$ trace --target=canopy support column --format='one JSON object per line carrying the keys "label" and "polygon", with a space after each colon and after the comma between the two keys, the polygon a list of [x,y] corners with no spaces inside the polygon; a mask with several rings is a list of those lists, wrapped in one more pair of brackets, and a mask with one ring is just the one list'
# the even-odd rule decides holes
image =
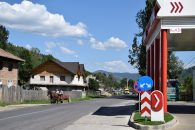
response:
{"label": "canopy support column", "polygon": [[161,50],[161,58],[162,56],[161,61],[162,59],[161,64],[161,86],[162,92],[164,96],[164,112],[167,112],[167,69],[168,53],[168,43],[167,30],[163,29],[162,31],[161,29],[161,38],[162,42],[160,43],[162,43]]}

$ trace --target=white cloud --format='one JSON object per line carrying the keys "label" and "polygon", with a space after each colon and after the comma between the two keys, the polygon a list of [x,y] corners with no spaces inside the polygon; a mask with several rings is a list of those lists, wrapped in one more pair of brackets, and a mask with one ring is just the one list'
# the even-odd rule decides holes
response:
{"label": "white cloud", "polygon": [[45,49],[46,54],[52,54],[52,49],[56,47],[57,47],[58,43],[52,42],[47,42],[45,43],[46,47],[46,51]]}
{"label": "white cloud", "polygon": [[52,42],[46,42],[45,44],[48,49],[51,49],[56,47],[58,43]]}
{"label": "white cloud", "polygon": [[47,54],[52,54],[52,51],[50,49],[46,49],[45,52]]}
{"label": "white cloud", "polygon": [[108,48],[115,48],[119,49],[122,48],[126,48],[127,46],[127,44],[122,40],[117,37],[115,38],[116,37],[112,37],[108,39],[105,43],[105,47]]}
{"label": "white cloud", "polygon": [[99,62],[100,67],[104,69],[105,70],[109,71],[110,72],[130,72],[130,66],[127,66],[129,65],[120,60],[114,60],[112,61],[104,62],[100,64]]}
{"label": "white cloud", "polygon": [[32,46],[28,44],[24,47],[27,48],[29,50],[33,49],[32,48]]}
{"label": "white cloud", "polygon": [[91,37],[90,39],[91,47],[98,50],[106,50],[105,45],[104,47],[104,43],[97,41],[95,38]]}
{"label": "white cloud", "polygon": [[75,54],[76,52],[65,47],[60,47],[61,51],[65,54]]}
{"label": "white cloud", "polygon": [[104,42],[99,41],[97,40],[93,37],[90,38],[91,47],[98,50],[106,50],[111,48],[119,50],[123,48],[126,48],[127,46],[127,44],[122,40],[117,37],[112,37],[107,40]]}
{"label": "white cloud", "polygon": [[77,39],[77,43],[80,45],[83,45],[85,43],[83,41],[79,39],[78,41]]}
{"label": "white cloud", "polygon": [[[46,47],[45,52],[48,54],[52,54],[53,53],[55,48],[59,49],[58,48],[62,51],[60,52],[63,52],[65,54],[75,54],[76,52],[72,50],[67,48],[68,47],[63,46],[66,45],[64,43],[56,42],[47,42],[45,43]],[[76,58],[78,58],[78,56],[76,55],[73,56]]]}
{"label": "white cloud", "polygon": [[0,2],[0,24],[1,24],[10,28],[16,29],[28,32],[32,32],[38,34],[46,36],[52,36],[56,37],[61,36],[84,36],[88,35],[88,33],[86,29],[86,25],[80,22],[75,25],[72,25],[64,19],[63,15],[51,13],[48,11],[45,5],[38,4],[33,3],[30,1],[24,0],[19,4],[15,4],[11,5],[8,3],[4,2]]}
{"label": "white cloud", "polygon": [[79,57],[78,55],[74,55],[74,56],[77,60]]}

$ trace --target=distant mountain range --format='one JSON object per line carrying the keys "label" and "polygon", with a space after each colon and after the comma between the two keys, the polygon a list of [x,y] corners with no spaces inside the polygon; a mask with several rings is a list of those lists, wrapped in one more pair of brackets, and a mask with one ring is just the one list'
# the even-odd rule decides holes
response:
{"label": "distant mountain range", "polygon": [[[99,70],[94,72],[95,73],[99,73],[97,72],[103,73],[107,74],[105,75],[112,74],[113,76],[114,77],[118,80],[120,80],[124,78],[126,78],[134,80],[139,80],[137,79],[141,76],[137,73],[126,73],[128,72],[122,73],[116,73],[108,72],[103,70]],[[193,75],[193,71],[195,70],[195,66],[188,68],[183,70],[183,71],[179,79],[182,81],[186,78],[188,77],[192,77]]]}
{"label": "distant mountain range", "polygon": [[134,80],[139,80],[137,79],[141,76],[137,73],[130,73],[126,72],[122,73],[114,72],[108,72],[103,70],[99,70],[94,72],[95,73],[99,73],[97,72],[104,73],[107,75],[112,74],[114,78],[118,79],[116,80],[122,80],[120,79],[126,78]]}

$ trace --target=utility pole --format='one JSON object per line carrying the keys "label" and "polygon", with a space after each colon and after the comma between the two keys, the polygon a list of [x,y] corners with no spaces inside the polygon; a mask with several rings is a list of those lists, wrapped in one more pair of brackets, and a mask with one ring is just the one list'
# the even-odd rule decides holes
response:
{"label": "utility pole", "polygon": [[127,80],[127,87],[126,87],[128,90],[128,77]]}

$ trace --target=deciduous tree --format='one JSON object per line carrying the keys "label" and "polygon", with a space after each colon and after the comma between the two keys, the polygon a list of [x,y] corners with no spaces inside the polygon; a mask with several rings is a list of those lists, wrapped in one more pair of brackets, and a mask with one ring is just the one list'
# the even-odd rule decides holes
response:
{"label": "deciduous tree", "polygon": [[4,49],[5,51],[6,49],[8,40],[9,32],[4,26],[0,25],[0,48]]}

